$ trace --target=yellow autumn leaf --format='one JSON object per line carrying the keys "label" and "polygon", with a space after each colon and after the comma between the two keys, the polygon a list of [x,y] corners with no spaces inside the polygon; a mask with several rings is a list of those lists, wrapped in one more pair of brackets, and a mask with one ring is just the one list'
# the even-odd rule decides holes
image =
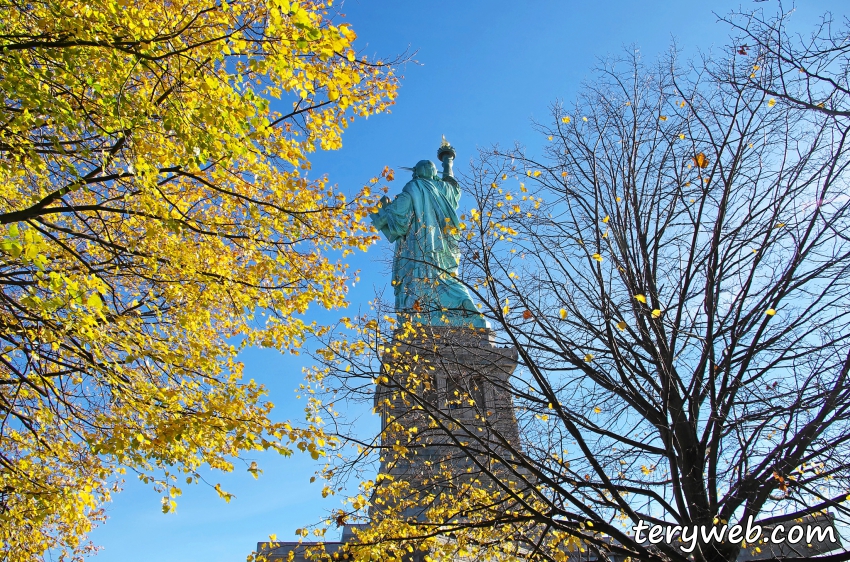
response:
{"label": "yellow autumn leaf", "polygon": [[602,220],[603,223],[605,223],[609,222],[610,218],[609,214],[608,216],[607,214]]}
{"label": "yellow autumn leaf", "polygon": [[772,107],[776,104],[776,100],[772,98],[770,98],[767,103],[768,107]]}
{"label": "yellow autumn leaf", "polygon": [[559,312],[559,316],[562,320],[566,318],[567,316],[567,312],[566,310],[562,308]]}
{"label": "yellow autumn leaf", "polygon": [[101,297],[96,293],[92,293],[88,298],[86,303],[88,307],[98,311],[103,307],[103,303]]}
{"label": "yellow autumn leaf", "polygon": [[765,314],[769,316],[773,316],[776,314],[776,310],[772,308],[770,308],[766,310]]}
{"label": "yellow autumn leaf", "polygon": [[561,121],[566,124],[566,123],[570,123],[571,120],[570,117],[566,116],[564,117],[562,117]]}
{"label": "yellow autumn leaf", "polygon": [[665,121],[667,120],[667,116],[661,115],[660,117],[659,115],[659,120],[661,121]]}
{"label": "yellow autumn leaf", "polygon": [[594,357],[593,355],[588,353],[584,357],[584,361],[589,363],[590,361],[591,363]]}
{"label": "yellow autumn leaf", "polygon": [[598,253],[596,253],[591,256],[591,257],[598,262],[602,262],[604,258]]}
{"label": "yellow autumn leaf", "polygon": [[653,318],[657,318],[661,316],[662,312],[660,309],[653,309],[651,313],[651,314]]}
{"label": "yellow autumn leaf", "polygon": [[627,324],[626,322],[621,320],[622,321],[617,322],[617,324],[616,325],[619,330],[625,330],[627,326]]}
{"label": "yellow autumn leaf", "polygon": [[645,304],[647,302],[646,297],[642,294],[638,294],[634,296],[635,299],[640,302]]}

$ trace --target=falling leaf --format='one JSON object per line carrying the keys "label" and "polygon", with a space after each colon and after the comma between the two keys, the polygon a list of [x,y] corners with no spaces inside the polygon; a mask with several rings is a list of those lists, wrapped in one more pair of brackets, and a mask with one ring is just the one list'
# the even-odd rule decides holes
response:
{"label": "falling leaf", "polygon": [[594,356],[591,354],[586,354],[584,357],[584,361],[589,363],[592,362]]}
{"label": "falling leaf", "polygon": [[680,101],[679,107],[685,107],[686,103],[684,100],[681,103]]}
{"label": "falling leaf", "polygon": [[786,223],[781,222],[775,225],[775,228],[780,228],[786,225],[784,224]]}
{"label": "falling leaf", "polygon": [[659,115],[659,120],[664,121],[668,120],[667,119],[667,117],[663,115],[661,115],[660,117]]}
{"label": "falling leaf", "polygon": [[624,321],[619,321],[616,325],[619,330],[625,330],[627,326],[627,323]]}
{"label": "falling leaf", "polygon": [[694,164],[699,168],[705,168],[709,165],[709,160],[703,152],[698,153],[693,159]]}
{"label": "falling leaf", "polygon": [[634,296],[634,298],[640,302],[645,304],[647,301],[646,302],[646,297],[642,294],[639,294]]}
{"label": "falling leaf", "polygon": [[559,315],[562,320],[565,319],[566,319],[567,315],[568,315],[566,310],[562,308],[559,312]]}
{"label": "falling leaf", "polygon": [[591,256],[592,258],[593,259],[599,262],[602,262],[604,258],[600,255],[600,254],[596,253]]}
{"label": "falling leaf", "polygon": [[657,318],[661,316],[662,312],[660,309],[654,309],[651,314],[653,318]]}
{"label": "falling leaf", "polygon": [[776,310],[772,308],[770,308],[764,313],[769,316],[773,316],[776,314]]}
{"label": "falling leaf", "polygon": [[598,406],[593,409],[594,413],[597,414],[601,413],[602,410]]}
{"label": "falling leaf", "polygon": [[768,100],[767,104],[769,107],[773,107],[776,103],[776,100],[772,98]]}
{"label": "falling leaf", "polygon": [[548,140],[551,141],[553,140],[553,136],[549,135],[551,136],[548,136]]}

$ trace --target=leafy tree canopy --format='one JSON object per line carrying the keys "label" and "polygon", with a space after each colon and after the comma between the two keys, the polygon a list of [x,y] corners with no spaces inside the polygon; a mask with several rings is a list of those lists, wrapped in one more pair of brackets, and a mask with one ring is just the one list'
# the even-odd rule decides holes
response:
{"label": "leafy tree canopy", "polygon": [[294,350],[316,326],[297,318],[313,302],[332,308],[344,304],[347,267],[329,257],[365,248],[374,238],[361,220],[371,202],[366,197],[348,201],[324,177],[307,178],[310,151],[337,149],[350,119],[384,111],[395,99],[397,83],[391,65],[359,56],[353,48],[354,30],[330,18],[331,2],[159,0],[47,0],[23,3],[5,2],[0,10],[0,252],[0,549],[5,560],[37,560],[49,549],[61,559],[75,558],[92,548],[83,537],[104,516],[101,506],[119,486],[114,476],[129,469],[164,492],[163,511],[171,510],[181,482],[195,482],[201,465],[231,471],[233,458],[253,449],[274,449],[286,454],[293,443],[319,457],[325,438],[317,427],[298,430],[271,421],[261,385],[242,381],[236,355],[241,345],[259,345]]}

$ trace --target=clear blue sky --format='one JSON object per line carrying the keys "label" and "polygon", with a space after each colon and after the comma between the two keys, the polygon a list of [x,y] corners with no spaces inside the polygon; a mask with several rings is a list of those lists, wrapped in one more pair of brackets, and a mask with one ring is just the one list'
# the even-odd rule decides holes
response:
{"label": "clear blue sky", "polygon": [[[549,104],[558,99],[572,101],[598,58],[633,45],[650,61],[669,48],[674,39],[687,55],[727,46],[729,30],[713,13],[726,14],[735,8],[776,10],[777,2],[681,1],[505,1],[415,2],[395,0],[348,0],[341,8],[359,36],[355,45],[366,54],[389,58],[410,48],[419,63],[405,66],[399,99],[391,114],[357,120],[343,137],[344,149],[314,157],[313,175],[325,173],[345,191],[354,192],[386,165],[396,168],[434,157],[443,133],[458,150],[457,168],[463,168],[478,147],[519,140],[533,149],[540,142],[531,132],[530,119],[546,119]],[[309,456],[297,453],[291,458],[256,456],[264,474],[257,481],[240,465],[232,475],[210,474],[209,479],[237,497],[227,505],[207,486],[187,486],[174,514],[163,515],[160,510],[160,494],[132,480],[108,507],[110,519],[90,537],[105,548],[95,559],[100,562],[152,561],[163,562],[242,562],[258,542],[275,532],[280,540],[293,540],[295,528],[320,520],[327,511],[339,506],[339,498],[321,499],[321,484],[308,484],[316,466]],[[294,398],[304,360],[265,350],[249,350],[243,354],[246,376],[265,383],[276,406],[275,418],[301,420],[303,404]],[[388,286],[388,273],[380,258],[387,256],[388,244],[383,242],[355,260],[352,265],[365,271],[351,295],[352,308],[365,307],[376,291]],[[806,32],[827,9],[843,18],[848,12],[841,0],[805,0],[794,15],[795,29]],[[397,192],[408,175],[402,171],[390,194]],[[376,420],[367,416],[362,427],[377,426]]]}

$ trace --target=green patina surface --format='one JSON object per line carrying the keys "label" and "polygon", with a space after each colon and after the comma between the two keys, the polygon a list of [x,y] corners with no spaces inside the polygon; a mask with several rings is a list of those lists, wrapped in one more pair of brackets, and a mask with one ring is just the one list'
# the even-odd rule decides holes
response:
{"label": "green patina surface", "polygon": [[393,201],[384,196],[381,208],[371,216],[372,223],[395,245],[393,264],[393,282],[396,312],[411,316],[415,322],[428,325],[488,327],[487,321],[477,310],[466,287],[457,278],[460,255],[458,243],[460,221],[457,211],[461,190],[451,171],[454,151],[445,143],[438,153],[443,163],[443,178],[439,178],[434,163],[427,160],[420,161],[413,170],[413,177]]}

